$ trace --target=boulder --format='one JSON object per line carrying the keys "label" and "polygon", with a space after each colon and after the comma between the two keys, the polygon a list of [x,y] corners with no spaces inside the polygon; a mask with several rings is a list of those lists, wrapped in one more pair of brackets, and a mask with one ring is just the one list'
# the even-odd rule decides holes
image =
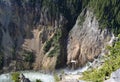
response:
{"label": "boulder", "polygon": [[22,74],[20,74],[19,78],[20,76],[20,82],[32,82]]}
{"label": "boulder", "polygon": [[111,75],[110,79],[103,81],[106,82],[120,82],[120,69],[117,70],[111,74]]}

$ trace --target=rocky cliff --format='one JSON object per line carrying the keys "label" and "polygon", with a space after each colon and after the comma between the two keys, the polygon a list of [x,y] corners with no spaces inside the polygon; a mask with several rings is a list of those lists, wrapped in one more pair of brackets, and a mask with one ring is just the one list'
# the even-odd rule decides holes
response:
{"label": "rocky cliff", "polygon": [[[74,20],[76,19],[80,11],[78,11],[82,8],[79,6],[74,6],[74,4],[81,4],[81,1],[77,0],[75,2],[71,1],[66,1],[38,0],[1,0],[0,3],[0,44],[1,56],[0,60],[1,62],[0,64],[2,69],[6,71],[10,70],[33,69],[37,69],[52,70],[56,68],[65,66],[66,64],[67,56],[66,52],[67,38],[68,33],[72,26],[75,22]],[[70,7],[72,7],[73,11],[70,10]]]}
{"label": "rocky cliff", "polygon": [[76,22],[76,23],[72,29],[69,34],[67,49],[67,64],[70,65],[71,65],[72,61],[74,60],[76,62],[76,66],[79,67],[85,65],[86,62],[91,61],[92,61],[100,55],[104,53],[104,54],[108,52],[105,49],[107,45],[110,45],[113,40],[112,37],[114,36],[110,30],[109,29],[105,29],[103,30],[99,28],[99,23],[98,21],[91,10],[89,9],[84,9],[80,15],[79,16]]}
{"label": "rocky cliff", "polygon": [[74,67],[79,67],[84,65],[87,61],[92,61],[93,59],[98,57],[101,53],[106,52],[105,49],[106,45],[108,45],[111,40],[112,35],[111,29],[101,29],[99,28],[100,24],[97,18],[92,10],[87,8],[86,4],[87,5],[89,1],[77,0],[66,0],[62,1],[56,0],[1,0],[0,3],[0,65],[1,69],[5,71],[18,70],[32,69],[39,70],[41,69],[53,71],[56,68],[67,66],[65,65],[71,66],[71,61],[75,61],[76,62],[76,66]]}

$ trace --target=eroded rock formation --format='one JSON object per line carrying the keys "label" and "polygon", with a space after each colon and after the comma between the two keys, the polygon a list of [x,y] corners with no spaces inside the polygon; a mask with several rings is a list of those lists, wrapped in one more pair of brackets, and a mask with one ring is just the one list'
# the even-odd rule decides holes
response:
{"label": "eroded rock formation", "polygon": [[88,9],[85,9],[80,15],[77,20],[76,23],[70,32],[69,35],[68,43],[67,48],[68,52],[67,50],[68,57],[67,55],[67,64],[70,65],[72,60],[78,61],[77,62],[77,67],[85,65],[85,63],[89,61],[93,61],[93,59],[98,57],[102,52],[106,53],[105,48],[108,44],[109,46],[109,41],[111,41],[111,37],[113,36],[111,32],[110,33],[109,29],[99,29],[99,24],[96,18],[93,13],[93,12]]}
{"label": "eroded rock formation", "polygon": [[[1,69],[7,72],[7,71],[16,70],[32,69],[39,70],[41,69],[53,71],[56,68],[58,68],[66,66],[66,64],[70,65],[72,61],[72,60],[77,62],[75,62],[75,67],[83,66],[87,61],[91,61],[96,57],[100,55],[105,49],[105,47],[111,39],[112,35],[112,33],[108,30],[110,29],[99,29],[99,24],[96,18],[93,13],[93,12],[86,8],[86,9],[82,10],[84,5],[82,0],[74,0],[76,1],[70,0],[17,0],[1,0],[0,3],[0,54],[1,52],[0,59],[0,65]],[[79,13],[81,15],[78,17]]]}
{"label": "eroded rock formation", "polygon": [[[79,7],[73,6],[73,4],[77,4],[77,5],[81,3],[81,1],[77,0],[74,2],[70,2],[66,0],[65,1],[43,0],[1,0],[0,3],[0,48],[1,56],[0,54],[1,60],[0,59],[1,63],[0,62],[1,69],[5,71],[5,72],[13,70],[30,69],[38,69],[53,70],[56,68],[62,67],[66,65],[66,61],[67,53],[66,55],[67,49],[66,51],[67,40],[67,36],[69,31],[74,23],[74,21],[80,12],[81,6]],[[75,9],[73,13],[70,9],[71,6],[74,10]]]}

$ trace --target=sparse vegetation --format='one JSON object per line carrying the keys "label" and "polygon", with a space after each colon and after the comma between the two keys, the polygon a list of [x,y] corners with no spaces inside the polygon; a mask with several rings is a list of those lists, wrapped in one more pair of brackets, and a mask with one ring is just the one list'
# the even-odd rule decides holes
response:
{"label": "sparse vegetation", "polygon": [[48,41],[46,43],[44,47],[44,49],[45,53],[49,51],[51,47],[55,47],[49,52],[48,57],[52,57],[58,54],[60,50],[60,47],[59,40],[61,36],[61,31],[62,30],[58,29],[52,38]]}
{"label": "sparse vegetation", "polygon": [[54,76],[55,82],[59,82],[60,80],[59,76],[56,74],[54,74]]}
{"label": "sparse vegetation", "polygon": [[79,16],[79,20],[78,25],[82,25],[85,20],[85,17],[83,16]]}
{"label": "sparse vegetation", "polygon": [[19,79],[19,77],[20,73],[18,72],[14,72],[10,75],[12,76],[12,80],[15,82],[20,82]]}
{"label": "sparse vegetation", "polygon": [[39,79],[37,79],[36,82],[43,82]]}
{"label": "sparse vegetation", "polygon": [[119,32],[120,34],[120,10],[119,12],[120,8],[120,7],[119,3],[120,5],[120,0],[96,0],[98,1],[94,0],[90,0],[89,4],[89,8],[90,6],[94,11],[94,13],[99,21],[100,25],[100,28],[108,28],[112,29],[113,32],[117,35]]}
{"label": "sparse vegetation", "polygon": [[52,57],[57,55],[57,53],[58,55],[60,50],[59,46],[56,46],[53,50],[52,49],[48,55],[48,57]]}
{"label": "sparse vegetation", "polygon": [[93,69],[89,71],[84,72],[83,75],[82,79],[89,81],[96,82],[104,82],[102,81],[108,78],[106,77],[110,77],[110,74],[114,71],[116,71],[119,67],[120,69],[120,40],[118,41],[117,41],[113,47],[109,47],[110,51],[110,53],[111,54],[107,55],[107,59],[104,64],[103,64],[101,68],[97,69]]}
{"label": "sparse vegetation", "polygon": [[48,52],[52,45],[52,39],[48,40],[45,44],[44,49],[45,53]]}
{"label": "sparse vegetation", "polygon": [[25,58],[25,61],[31,63],[33,63],[35,59],[35,57],[34,53],[29,51],[25,51],[25,56],[24,54]]}

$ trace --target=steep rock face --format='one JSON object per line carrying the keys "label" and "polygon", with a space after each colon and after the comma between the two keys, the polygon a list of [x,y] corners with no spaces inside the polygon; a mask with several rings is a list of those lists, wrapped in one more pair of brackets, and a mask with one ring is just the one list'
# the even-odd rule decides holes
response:
{"label": "steep rock face", "polygon": [[[66,63],[66,44],[67,36],[69,31],[74,23],[74,21],[78,15],[82,7],[80,6],[81,2],[80,0],[72,1],[66,0],[62,1],[54,0],[1,0],[0,3],[0,52],[2,52],[2,56],[0,53],[0,57],[4,56],[2,59],[0,58],[0,60],[3,64],[2,63],[3,70],[8,71],[14,70],[29,69],[41,69],[52,70],[59,67],[64,66]],[[69,9],[72,7],[73,10]],[[77,6],[73,5],[76,4]]]}
{"label": "steep rock face", "polygon": [[[103,52],[105,47],[110,39],[112,35],[108,29],[104,29],[104,30],[99,29],[98,30],[99,26],[98,22],[93,14],[90,10],[84,10],[80,16],[79,16],[77,21],[74,27],[73,26],[75,22],[77,17],[80,13],[82,9],[82,8],[86,6],[88,2],[85,1],[86,3],[82,4],[84,1],[80,0],[61,0],[63,1],[57,0],[1,0],[0,3],[0,53],[1,51],[0,57],[2,57],[2,64],[0,63],[5,71],[7,70],[11,70],[32,69],[37,69],[54,70],[55,68],[59,68],[65,66],[67,61],[68,65],[72,60],[77,60],[77,65],[80,66],[84,65],[85,62],[93,60],[95,56],[96,57]],[[72,26],[74,28],[71,30]],[[67,44],[67,39],[68,38],[68,42]],[[69,33],[69,37],[68,37],[68,33]],[[68,59],[67,57],[68,54]]]}
{"label": "steep rock face", "polygon": [[106,52],[105,49],[106,45],[109,45],[110,43],[109,41],[111,40],[112,34],[108,29],[99,29],[99,25],[98,21],[97,21],[95,16],[94,16],[92,11],[89,10],[91,9],[84,9],[83,11],[78,18],[75,25],[71,31],[70,30],[69,36],[67,48],[67,55],[68,53],[67,60],[67,64],[70,65],[74,60],[76,63],[76,67],[82,66],[88,61],[93,61],[94,58],[98,57],[101,53]]}
{"label": "steep rock face", "polygon": [[[36,6],[32,5],[33,3],[34,2],[26,1],[16,1],[12,0],[14,1],[1,1],[0,4],[0,21],[1,41],[1,51],[2,51],[4,55],[4,59],[3,62],[4,62],[3,66],[5,71],[10,70],[29,69],[34,68],[39,69],[43,67],[42,62],[47,60],[47,57],[44,58],[44,56],[46,56],[43,50],[43,48],[45,44],[45,42],[51,38],[54,35],[55,31],[55,29],[59,26],[56,26],[54,21],[56,21],[55,19],[49,19],[52,18],[49,12],[48,13],[49,9],[45,8],[39,7],[39,2],[36,2]],[[35,59],[33,62],[32,56],[33,54],[35,57]],[[56,67],[52,65],[51,65],[54,69]],[[64,19],[60,18],[61,21]],[[50,61],[52,58],[49,57]],[[32,54],[32,55],[30,57],[30,54]],[[57,23],[59,21],[58,19]],[[50,21],[52,20],[52,22]],[[35,8],[37,9],[34,9]],[[49,66],[49,63],[48,64]]]}

